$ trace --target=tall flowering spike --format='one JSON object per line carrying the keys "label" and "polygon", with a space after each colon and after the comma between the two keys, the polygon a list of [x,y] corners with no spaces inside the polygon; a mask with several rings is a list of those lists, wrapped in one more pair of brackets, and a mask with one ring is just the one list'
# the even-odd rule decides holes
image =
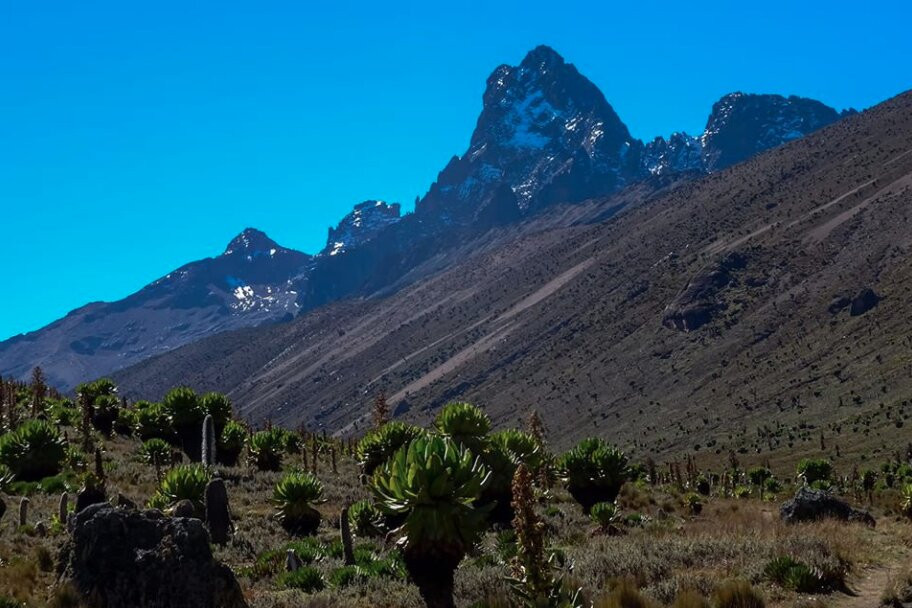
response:
{"label": "tall flowering spike", "polygon": [[514,561],[513,568],[514,577],[522,580],[535,597],[547,592],[550,582],[547,571],[547,562],[544,555],[544,524],[534,511],[535,499],[531,473],[524,464],[520,464],[514,475],[512,485],[512,505],[515,512],[513,524],[518,546],[518,554]]}
{"label": "tall flowering spike", "polygon": [[374,400],[372,413],[373,417],[374,428],[379,428],[390,421],[390,409],[386,399],[385,391],[381,391]]}
{"label": "tall flowering spike", "polygon": [[536,440],[540,447],[544,448],[545,444],[545,432],[544,425],[537,411],[533,409],[529,417],[529,432]]}
{"label": "tall flowering spike", "polygon": [[202,428],[201,451],[201,459],[203,464],[208,467],[214,466],[216,459],[216,437],[213,418],[211,414],[207,414],[203,422]]}

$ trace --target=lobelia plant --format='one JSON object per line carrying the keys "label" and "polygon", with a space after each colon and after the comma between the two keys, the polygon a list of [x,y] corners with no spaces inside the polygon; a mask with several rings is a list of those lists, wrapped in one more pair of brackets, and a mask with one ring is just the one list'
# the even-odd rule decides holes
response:
{"label": "lobelia plant", "polygon": [[156,478],[160,483],[161,479],[161,471],[163,467],[170,465],[171,461],[171,446],[163,440],[158,438],[155,438],[145,441],[139,451],[140,458],[144,462],[152,465],[156,472]]}
{"label": "lobelia plant", "polygon": [[167,510],[173,507],[182,500],[188,500],[193,503],[195,512],[201,517],[204,512],[204,497],[206,487],[210,480],[210,475],[207,469],[197,463],[187,465],[180,465],[169,470],[161,481],[157,493],[149,500],[148,507],[163,510]]}
{"label": "lobelia plant", "polygon": [[247,440],[248,456],[249,462],[262,471],[278,471],[281,467],[282,460],[286,447],[286,436],[280,429],[274,428],[268,430],[260,431],[249,436]]}
{"label": "lobelia plant", "polygon": [[479,408],[469,403],[455,402],[447,405],[441,410],[435,420],[435,427],[440,434],[471,450],[476,454],[480,454],[486,445],[486,438],[491,428],[490,418]]}
{"label": "lobelia plant", "polygon": [[596,438],[587,438],[562,456],[557,465],[569,493],[582,506],[584,513],[588,514],[594,504],[601,502],[614,502],[628,475],[627,459],[623,452]]}
{"label": "lobelia plant", "polygon": [[399,449],[426,432],[421,428],[398,421],[393,421],[370,431],[360,440],[356,448],[356,456],[363,475],[370,475],[396,453]]}
{"label": "lobelia plant", "polygon": [[312,506],[323,501],[323,485],[312,473],[300,471],[293,471],[286,474],[275,487],[273,495],[273,501],[277,506],[277,517],[283,527],[290,533],[296,535],[308,535],[315,534],[321,520],[321,514]]}
{"label": "lobelia plant", "polygon": [[66,456],[66,445],[58,430],[47,421],[36,419],[26,421],[15,430],[7,433],[0,437],[0,463],[8,467],[18,481],[35,481],[58,474],[61,470]]}
{"label": "lobelia plant", "polygon": [[230,400],[223,394],[216,392],[210,392],[203,395],[199,398],[199,403],[201,408],[205,414],[212,416],[216,436],[220,435],[232,416],[233,412],[233,408]]}
{"label": "lobelia plant", "polygon": [[162,406],[169,417],[180,442],[182,449],[192,461],[200,461],[201,457],[199,436],[201,425],[205,417],[205,412],[195,392],[187,387],[177,387],[170,390],[165,396],[162,402]]}
{"label": "lobelia plant", "polygon": [[353,528],[356,535],[360,537],[379,537],[384,535],[388,531],[384,519],[383,513],[373,504],[367,500],[362,500],[352,504],[348,509],[348,517],[350,524]]}
{"label": "lobelia plant", "polygon": [[139,401],[134,406],[135,418],[134,429],[135,434],[142,440],[157,438],[167,441],[174,440],[174,433],[170,416],[164,406],[159,403],[152,403],[145,401]]}
{"label": "lobelia plant", "polygon": [[600,502],[592,506],[589,514],[592,521],[598,525],[598,531],[603,534],[614,535],[619,533],[617,525],[620,520],[620,514],[616,503],[612,502]]}
{"label": "lobelia plant", "polygon": [[383,513],[404,516],[404,523],[392,532],[402,552],[407,570],[429,608],[450,608],[454,607],[453,588],[455,570],[465,555],[475,544],[486,524],[487,511],[475,505],[489,480],[489,472],[478,457],[448,438],[437,436],[421,436],[397,451],[391,459],[376,470],[371,480],[371,488],[377,499],[377,505]]}
{"label": "lobelia plant", "polygon": [[248,436],[248,431],[244,426],[237,422],[230,420],[226,424],[220,435],[217,448],[216,455],[218,462],[227,466],[236,466],[241,452],[242,451]]}

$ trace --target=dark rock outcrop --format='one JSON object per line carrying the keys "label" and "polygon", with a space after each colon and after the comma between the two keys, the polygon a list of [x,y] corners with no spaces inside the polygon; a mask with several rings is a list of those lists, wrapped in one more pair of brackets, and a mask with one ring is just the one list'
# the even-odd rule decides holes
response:
{"label": "dark rock outcrop", "polygon": [[60,560],[61,574],[72,581],[73,585],[87,602],[97,608],[246,608],[246,603],[236,579],[228,567],[214,560],[210,548],[208,535],[201,521],[196,519],[168,518],[157,511],[118,510],[107,503],[90,506],[76,516],[72,536],[63,547]]}
{"label": "dark rock outcrop", "polygon": [[871,288],[863,288],[851,301],[850,316],[859,316],[869,311],[878,305],[880,298]]}
{"label": "dark rock outcrop", "polygon": [[866,511],[854,509],[847,503],[822,490],[817,490],[802,486],[798,491],[794,498],[783,503],[780,509],[780,518],[787,523],[795,523],[813,521],[827,518],[831,518],[862,523],[874,527],[875,519]]}
{"label": "dark rock outcrop", "polygon": [[743,269],[746,264],[746,256],[732,251],[717,263],[694,277],[672,303],[667,306],[662,322],[668,328],[683,331],[693,331],[710,322],[718,312],[725,308],[725,304],[719,296],[721,291],[734,281],[734,272]]}
{"label": "dark rock outcrop", "polygon": [[815,100],[793,96],[747,94],[737,92],[725,96],[714,104],[702,138],[703,168],[709,172],[718,171],[745,160],[761,152],[802,137],[838,120],[842,115],[834,109]]}

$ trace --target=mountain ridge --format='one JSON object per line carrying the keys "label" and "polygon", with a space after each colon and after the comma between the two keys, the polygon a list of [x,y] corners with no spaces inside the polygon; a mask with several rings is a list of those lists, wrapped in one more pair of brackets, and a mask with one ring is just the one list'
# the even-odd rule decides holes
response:
{"label": "mountain ridge", "polygon": [[[226,389],[248,418],[356,434],[363,430],[372,397],[383,389],[398,417],[425,423],[447,400],[464,399],[481,404],[497,425],[515,424],[529,406],[539,410],[557,443],[564,445],[591,429],[631,450],[659,454],[692,450],[788,449],[790,435],[822,430],[829,435],[907,403],[912,390],[908,372],[909,322],[900,305],[912,279],[906,260],[912,251],[910,204],[912,193],[912,93],[908,93],[715,174],[639,191],[635,188],[581,204],[557,206],[533,221],[502,229],[512,235],[486,244],[484,237],[465,243],[456,263],[385,298],[340,301],[303,315],[288,325],[209,338],[119,373],[116,378],[127,392],[155,396],[178,380],[202,390]],[[672,312],[698,306],[700,324],[675,323]],[[900,427],[876,426],[885,444],[904,443]],[[843,445],[844,454],[860,448],[859,439]]]}
{"label": "mountain ridge", "polygon": [[[500,65],[488,78],[481,111],[466,153],[452,158],[410,214],[401,215],[399,204],[373,200],[360,203],[328,231],[326,246],[314,256],[281,247],[254,227],[243,230],[220,256],[189,263],[118,301],[87,304],[41,329],[0,342],[0,373],[24,378],[33,364],[43,364],[51,380],[65,387],[78,380],[77,371],[91,377],[107,374],[140,358],[223,330],[278,321],[339,299],[387,292],[425,276],[419,269],[462,242],[530,218],[558,203],[578,203],[590,198],[609,195],[655,175],[697,175],[719,169],[785,140],[783,134],[804,134],[841,115],[817,102],[794,97],[731,94],[716,103],[701,137],[674,134],[667,140],[659,136],[647,145],[633,137],[598,88],[550,47],[538,46],[516,66]],[[195,271],[182,283],[180,277],[207,260],[218,260],[240,251],[259,267],[256,285],[225,270],[219,278]],[[774,131],[760,144],[749,137],[724,137],[728,131],[744,131],[736,124],[715,117],[717,106],[750,122],[760,113],[759,129],[778,120],[790,130]],[[101,315],[131,313],[93,335],[73,326],[83,314],[88,325]],[[167,320],[164,327],[146,324],[145,338],[136,337],[144,313]],[[101,349],[110,351],[130,345],[130,354],[89,360]],[[80,337],[70,341],[53,333],[64,325]],[[813,104],[812,120],[803,118],[807,104]],[[161,313],[165,301],[173,308],[168,316]]]}

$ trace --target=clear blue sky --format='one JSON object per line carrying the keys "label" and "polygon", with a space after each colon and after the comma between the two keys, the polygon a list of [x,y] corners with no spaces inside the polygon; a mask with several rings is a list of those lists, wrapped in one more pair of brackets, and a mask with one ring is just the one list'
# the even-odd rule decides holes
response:
{"label": "clear blue sky", "polygon": [[220,253],[229,240],[246,226],[259,227],[283,245],[313,252],[322,247],[327,228],[356,203],[369,197],[402,201],[408,209],[450,157],[465,150],[478,113],[486,77],[499,63],[518,63],[527,50],[542,42],[554,47],[600,87],[635,136],[646,139],[676,130],[701,131],[713,100],[732,90],[812,96],[836,107],[866,107],[912,86],[912,43],[909,2],[536,2],[358,3],[189,1],[165,2],[3,0],[0,17],[0,233],[6,278],[0,305],[0,338],[37,328],[89,301],[118,299],[188,261]]}

